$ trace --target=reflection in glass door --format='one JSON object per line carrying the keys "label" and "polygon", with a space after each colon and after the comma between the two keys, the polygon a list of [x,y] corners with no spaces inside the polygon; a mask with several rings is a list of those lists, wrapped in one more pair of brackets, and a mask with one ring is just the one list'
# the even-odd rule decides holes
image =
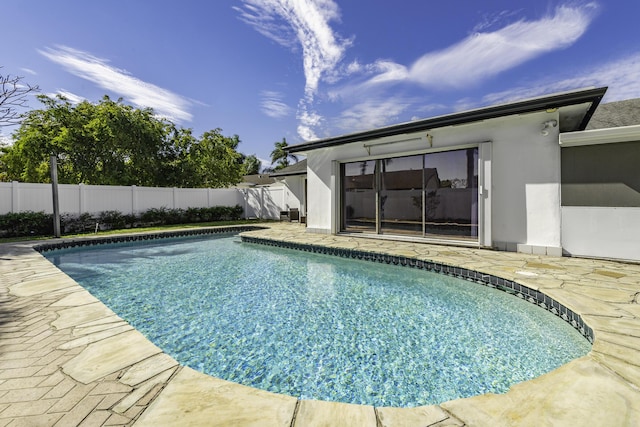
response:
{"label": "reflection in glass door", "polygon": [[390,234],[399,234],[422,235],[423,231],[422,205],[423,171],[423,155],[413,156],[381,160],[380,216],[380,227],[381,233]]}
{"label": "reflection in glass door", "polygon": [[343,188],[342,195],[342,230],[353,232],[376,232],[377,228],[376,219],[376,187],[375,160],[366,161],[342,164],[342,184]]}
{"label": "reflection in glass door", "polygon": [[477,238],[478,234],[477,220],[478,198],[478,180],[477,176],[478,148],[469,149],[432,153],[425,155],[425,185],[424,189],[425,201],[425,236],[453,236],[461,238]]}

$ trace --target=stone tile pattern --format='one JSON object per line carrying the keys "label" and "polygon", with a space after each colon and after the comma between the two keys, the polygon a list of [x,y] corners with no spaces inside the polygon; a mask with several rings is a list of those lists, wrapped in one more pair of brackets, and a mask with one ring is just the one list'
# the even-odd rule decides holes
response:
{"label": "stone tile pattern", "polygon": [[[178,369],[178,363],[163,353],[140,335],[130,339],[137,332],[39,254],[28,247],[0,245],[0,377],[0,426],[106,426],[131,425]],[[81,358],[98,352],[106,357],[121,337],[127,338],[128,349],[115,348],[116,352],[125,362],[87,365]],[[80,379],[76,372],[94,372],[96,365],[100,368],[93,377]],[[108,343],[107,349],[102,343]]]}
{"label": "stone tile pattern", "polygon": [[[419,268],[429,268],[499,288],[553,311],[555,301],[558,313],[594,342],[591,353],[539,378],[516,385],[504,395],[489,394],[416,408],[376,408],[369,406],[301,400],[222,381],[179,365],[45,260],[27,244],[0,245],[0,425],[118,425],[157,426],[188,425],[219,426],[372,426],[381,427],[422,426],[534,426],[545,425],[640,426],[640,265],[597,260],[550,257],[416,243],[306,233],[299,224],[270,224],[242,235],[256,242],[321,251],[341,256],[361,257],[379,262],[396,262]],[[133,240],[163,237],[157,233],[147,237],[139,235],[122,237]],[[185,230],[185,234],[218,232],[209,230]],[[67,241],[52,242],[64,246],[79,243]],[[107,243],[105,239],[90,239],[92,244]]]}

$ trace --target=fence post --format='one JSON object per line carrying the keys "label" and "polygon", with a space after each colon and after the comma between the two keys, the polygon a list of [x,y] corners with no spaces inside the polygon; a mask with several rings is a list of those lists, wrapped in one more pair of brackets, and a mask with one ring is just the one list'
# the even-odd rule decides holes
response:
{"label": "fence post", "polygon": [[16,213],[20,211],[20,201],[19,197],[20,195],[19,186],[19,182],[17,181],[12,181],[12,190],[11,207],[11,211],[12,213]]}
{"label": "fence post", "polygon": [[138,212],[138,195],[137,186],[132,184],[131,189],[131,214],[134,215]]}
{"label": "fence post", "polygon": [[177,188],[175,187],[173,187],[172,196],[172,201],[173,205],[172,208],[175,209],[176,209],[176,198]]}
{"label": "fence post", "polygon": [[78,192],[79,204],[78,202],[79,210],[79,215],[82,215],[86,210],[86,200],[85,187],[83,183],[79,183],[81,184],[78,184]]}

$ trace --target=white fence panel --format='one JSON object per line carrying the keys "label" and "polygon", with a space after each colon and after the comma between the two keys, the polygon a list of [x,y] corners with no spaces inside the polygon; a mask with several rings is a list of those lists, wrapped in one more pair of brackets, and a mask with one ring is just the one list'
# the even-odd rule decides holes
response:
{"label": "white fence panel", "polygon": [[[82,195],[83,186],[63,184],[58,185],[58,193],[59,205],[61,213],[82,213],[82,209],[83,193]],[[45,198],[46,208],[36,209],[28,209],[35,211],[42,211],[51,212],[53,200],[51,184],[48,184],[49,189],[48,194]]]}
{"label": "white fence panel", "polygon": [[0,183],[0,214],[5,214],[13,211],[14,207],[13,192],[14,194],[12,183]]}
{"label": "white fence panel", "polygon": [[262,219],[278,219],[280,215],[280,211],[285,209],[283,207],[284,191],[285,191],[284,187],[264,187],[263,198]]}
{"label": "white fence panel", "polygon": [[244,202],[245,216],[248,218],[273,219],[279,219],[281,210],[287,209],[283,201],[285,187],[261,187],[243,190],[244,196]]}
{"label": "white fence panel", "polygon": [[136,187],[134,190],[135,195],[134,199],[136,202],[133,207],[135,213],[142,212],[152,208],[166,208],[171,209],[174,205],[174,188],[162,188],[140,187]]}
{"label": "white fence panel", "polygon": [[[284,201],[284,187],[271,188],[235,189],[168,188],[81,185],[59,184],[60,212],[73,214],[92,213],[116,210],[124,214],[139,213],[152,208],[185,209],[192,207],[234,206],[239,205],[243,207],[247,218],[278,219],[280,210],[286,209]],[[53,213],[51,184],[13,183],[0,183],[0,214],[14,212],[31,211]]]}
{"label": "white fence panel", "polygon": [[238,189],[230,189],[218,188],[216,189],[209,189],[209,196],[209,201],[207,207],[220,206],[234,206],[239,205],[244,207],[245,204],[244,199],[244,195],[242,191]]}
{"label": "white fence panel", "polygon": [[209,207],[209,189],[205,188],[191,188],[177,189],[174,189],[174,208],[186,209],[190,207]]}
{"label": "white fence panel", "polygon": [[3,189],[9,189],[10,197],[2,198],[0,213],[4,213],[26,211],[43,211],[52,212],[52,189],[50,184],[39,184],[11,182],[13,183],[1,183]]}
{"label": "white fence panel", "polygon": [[610,258],[640,261],[640,208],[628,207],[573,207],[564,206],[562,210],[562,245],[564,250],[572,255],[579,256]]}
{"label": "white fence panel", "polygon": [[[81,185],[80,193],[81,195],[81,208],[82,212],[95,213],[106,211],[117,211],[128,214],[132,212],[132,202],[131,187],[121,186],[109,186]],[[61,205],[61,211],[64,212]]]}

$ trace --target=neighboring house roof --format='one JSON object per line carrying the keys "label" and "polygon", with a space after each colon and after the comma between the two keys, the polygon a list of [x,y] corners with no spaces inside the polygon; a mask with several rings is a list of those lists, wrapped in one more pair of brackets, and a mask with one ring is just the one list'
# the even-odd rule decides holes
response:
{"label": "neighboring house roof", "polygon": [[600,129],[609,128],[640,125],[640,98],[632,99],[608,103],[599,105],[588,124],[586,130]]}
{"label": "neighboring house roof", "polygon": [[307,161],[308,160],[304,159],[296,163],[274,172],[270,174],[270,177],[279,177],[299,175],[306,175],[307,171]]}
{"label": "neighboring house roof", "polygon": [[272,184],[276,182],[275,178],[271,178],[268,174],[255,174],[253,175],[249,175],[243,176],[243,181],[235,186],[238,187],[246,187],[263,186]]}
{"label": "neighboring house roof", "polygon": [[290,146],[287,151],[294,153],[336,146],[354,142],[359,142],[406,133],[419,132],[442,127],[464,124],[518,114],[524,114],[533,112],[558,109],[560,120],[560,132],[568,132],[580,130],[584,130],[605,93],[607,87],[586,89],[549,95],[531,99],[477,109],[430,118],[334,137],[327,138]]}

